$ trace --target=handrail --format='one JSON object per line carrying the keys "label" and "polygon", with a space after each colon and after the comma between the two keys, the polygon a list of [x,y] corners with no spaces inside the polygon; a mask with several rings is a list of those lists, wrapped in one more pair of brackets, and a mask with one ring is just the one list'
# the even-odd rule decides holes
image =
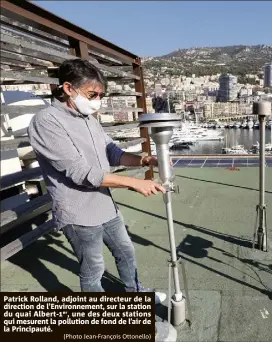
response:
{"label": "handrail", "polygon": [[[123,93],[124,96],[135,96],[136,105],[119,108],[103,107],[100,113],[112,113],[116,114],[131,113],[136,117],[147,112],[142,66],[140,57],[107,41],[68,21],[28,1],[23,1],[7,0],[1,2],[1,43],[2,56],[1,63],[4,69],[1,74],[2,84],[6,86],[21,84],[49,84],[52,91],[58,85],[57,68],[65,59],[82,58],[88,60],[102,70],[108,80],[121,81],[132,80],[135,85],[135,89],[129,93]],[[146,128],[140,128],[140,137],[144,139],[142,143],[142,151],[148,154],[151,153],[149,137]],[[11,109],[7,106],[2,110],[8,113],[13,111],[16,117],[16,111],[27,114],[27,108],[15,108],[15,106]],[[106,95],[113,96],[123,96],[118,91],[113,91]],[[146,174],[146,178],[153,178],[152,166]],[[32,71],[27,71],[28,66],[32,67]],[[23,134],[17,131],[16,135]]]}
{"label": "handrail", "polygon": [[54,229],[55,225],[53,221],[54,220],[49,220],[35,229],[30,232],[23,235],[1,248],[1,261],[2,261],[6,260],[20,251],[29,245],[37,240],[44,235],[50,232]]}
{"label": "handrail", "polygon": [[[142,66],[140,57],[81,28],[45,10],[29,1],[6,0],[1,2],[1,40],[0,44],[1,52],[1,84],[8,89],[10,85],[25,85],[46,84],[53,91],[59,83],[57,71],[59,66],[64,60],[78,58],[85,59],[99,68],[108,80],[112,80],[118,83],[134,82],[135,87],[129,91],[109,90],[106,96],[134,96],[135,104],[127,104],[127,108],[113,108],[103,107],[100,113],[111,112],[117,113],[122,112],[132,113],[136,118],[146,112],[146,105]],[[7,233],[15,227],[31,220],[42,213],[50,211],[51,202],[46,194],[39,197],[11,210],[1,213],[1,220],[4,224],[1,228],[1,233]],[[1,250],[1,259],[5,260],[35,241],[45,234],[51,232],[54,227],[53,221],[50,220],[5,246]],[[42,170],[38,167],[21,170],[21,171],[1,177],[1,188],[6,194],[13,193],[13,187],[23,183],[35,180],[42,181]],[[1,141],[1,151],[18,150],[18,154],[24,163],[29,158],[33,158],[33,152],[29,157],[29,140],[25,133],[26,126],[21,130],[14,129],[14,139]],[[35,112],[46,107],[13,105],[2,105],[2,112],[12,128],[12,122],[16,121],[18,116]],[[147,129],[139,129],[139,137],[118,144],[121,148],[125,149],[138,144],[142,145],[142,152],[150,153],[149,138],[147,134]],[[137,177],[145,173],[145,178],[153,177],[151,168],[134,167],[130,168],[125,167],[126,175],[133,177]],[[130,124],[103,128],[108,133],[115,131],[137,127],[138,123],[134,121]],[[120,167],[112,167],[111,172],[122,171]],[[42,98],[49,98],[53,95],[43,95]],[[15,191],[22,191],[22,185]]]}
{"label": "handrail", "polygon": [[8,188],[16,184],[27,181],[32,179],[37,178],[42,176],[42,172],[39,166],[34,168],[32,168],[17,172],[1,177],[1,190],[7,189]]}
{"label": "handrail", "polygon": [[2,13],[4,16],[12,18],[16,20],[23,17],[25,23],[30,25],[35,28],[39,28],[44,31],[64,39],[72,39],[79,40],[86,43],[93,48],[112,55],[129,63],[135,63],[138,56],[98,36],[91,33],[80,27],[75,25],[68,21],[28,1],[22,1],[18,4],[17,0],[10,0],[6,1],[1,1]]}

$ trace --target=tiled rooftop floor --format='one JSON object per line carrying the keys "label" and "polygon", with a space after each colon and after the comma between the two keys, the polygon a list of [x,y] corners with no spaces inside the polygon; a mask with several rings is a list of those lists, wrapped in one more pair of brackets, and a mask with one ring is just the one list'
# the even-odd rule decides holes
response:
{"label": "tiled rooftop floor", "polygon": [[[180,194],[173,195],[173,208],[175,223],[176,244],[180,255],[185,262],[193,314],[193,324],[191,330],[186,326],[178,328],[178,341],[206,342],[271,342],[272,330],[272,245],[269,253],[253,253],[250,247],[255,223],[256,213],[255,209],[258,202],[258,168],[240,168],[239,172],[221,168],[175,168],[176,182],[180,188]],[[2,264],[1,291],[60,291],[80,291],[77,272],[78,265],[71,249],[63,237],[57,234],[49,234]],[[115,190],[113,194],[124,216],[136,250],[139,270],[142,282],[148,286],[154,286],[167,292],[169,245],[164,204],[160,195],[147,199],[136,193],[123,190]],[[105,249],[105,259],[107,270],[104,281],[106,289],[121,289],[114,262],[109,252]],[[272,168],[267,168],[266,187],[267,221],[270,242],[272,238]],[[163,319],[166,311],[164,307],[159,307],[157,319]]]}

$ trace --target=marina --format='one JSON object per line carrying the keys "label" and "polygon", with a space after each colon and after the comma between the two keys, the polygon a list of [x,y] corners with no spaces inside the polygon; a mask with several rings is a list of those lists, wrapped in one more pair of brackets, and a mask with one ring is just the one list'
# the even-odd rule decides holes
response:
{"label": "marina", "polygon": [[[170,151],[171,155],[202,154],[230,154],[234,155],[249,154],[258,154],[259,150],[259,129],[237,129],[217,128],[219,129],[206,128],[202,125],[198,125],[193,123],[182,123],[182,127],[177,129],[175,127],[173,135],[169,143]],[[137,127],[130,130],[124,130],[116,128],[116,131],[111,132],[111,135],[116,142],[128,139],[139,137],[139,130]],[[269,155],[272,153],[272,132],[270,129],[266,129],[266,154]],[[125,151],[129,152],[139,152],[141,149],[141,144],[130,147]],[[156,153],[154,143],[151,138],[151,147],[152,155]]]}

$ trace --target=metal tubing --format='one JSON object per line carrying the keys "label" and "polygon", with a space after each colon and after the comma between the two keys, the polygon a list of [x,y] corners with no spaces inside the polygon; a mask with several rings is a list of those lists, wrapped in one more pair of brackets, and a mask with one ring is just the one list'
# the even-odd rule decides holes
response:
{"label": "metal tubing", "polygon": [[261,115],[259,116],[260,128],[260,146],[259,157],[260,161],[259,174],[259,225],[257,235],[257,243],[258,249],[265,251],[266,251],[267,248],[266,243],[266,239],[265,214],[265,117]]}
{"label": "metal tubing", "polygon": [[[164,185],[169,186],[173,177],[173,175],[170,164],[170,158],[169,147],[168,143],[173,131],[172,128],[152,128],[152,137],[155,142],[156,143],[158,136],[156,134],[160,135],[160,141],[165,143],[160,144],[156,144],[157,156],[158,162],[159,176]],[[173,220],[172,201],[171,191],[167,190],[163,197],[166,206],[166,210],[168,227],[169,239],[171,255],[171,259],[173,271],[173,276],[175,293],[174,296],[176,301],[182,301],[182,293],[180,289],[177,261],[176,246],[175,241]]]}
{"label": "metal tubing", "polygon": [[166,205],[167,221],[168,225],[169,239],[171,255],[171,257],[173,272],[174,287],[175,291],[174,296],[176,301],[181,301],[182,299],[182,293],[180,289],[179,276],[177,261],[176,246],[174,233],[173,216],[171,198],[171,193],[172,192],[168,191],[164,194],[164,201]]}
{"label": "metal tubing", "polygon": [[170,167],[170,157],[169,148],[168,144],[165,144],[157,146],[156,150],[157,152],[157,156],[159,167],[159,176],[163,183],[166,184],[172,181],[173,177],[173,174]]}
{"label": "metal tubing", "polygon": [[260,152],[259,150],[260,158],[260,164],[259,183],[259,204],[262,208],[265,204],[265,156],[265,120],[264,116],[260,116],[259,118],[260,126]]}
{"label": "metal tubing", "polygon": [[167,221],[169,238],[171,259],[169,263],[169,298],[171,291],[171,281],[170,277],[171,273],[170,267],[172,267],[174,287],[174,293],[169,303],[168,314],[168,320],[170,317],[170,304],[172,304],[172,315],[171,319],[174,326],[178,326],[185,322],[185,300],[180,289],[179,274],[176,247],[174,232],[174,227],[171,192],[176,192],[173,182],[174,178],[174,174],[170,164],[169,142],[173,133],[173,127],[178,126],[179,119],[176,115],[167,113],[162,113],[158,114],[151,114],[143,115],[140,119],[142,127],[149,127],[149,133],[156,146],[158,165],[160,179],[167,192],[163,196],[163,198],[166,208]]}
{"label": "metal tubing", "polygon": [[[265,191],[265,117],[271,116],[271,103],[266,101],[262,102],[253,102],[253,114],[258,115],[259,120],[260,124],[260,145],[259,158],[260,162],[259,169],[259,203],[257,207],[257,214],[259,217],[259,224],[257,232],[257,248],[263,251],[267,251],[267,240],[266,217]],[[256,236],[254,236],[253,244],[255,244],[255,240]]]}
{"label": "metal tubing", "polygon": [[171,319],[173,326],[178,326],[183,323],[184,323],[186,318],[185,307],[185,300],[176,301],[172,299],[171,301],[172,303],[172,315]]}

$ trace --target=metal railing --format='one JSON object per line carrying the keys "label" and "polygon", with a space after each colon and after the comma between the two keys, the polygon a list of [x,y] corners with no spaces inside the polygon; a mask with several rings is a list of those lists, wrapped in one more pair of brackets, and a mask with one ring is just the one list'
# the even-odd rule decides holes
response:
{"label": "metal railing", "polygon": [[[109,80],[123,83],[128,81],[134,83],[134,91],[112,91],[106,95],[110,97],[119,96],[134,96],[137,107],[127,107],[119,108],[117,112],[133,112],[136,117],[146,112],[146,105],[142,66],[140,57],[101,38],[27,1],[18,2],[13,0],[1,1],[1,85],[24,84],[48,84],[52,91],[58,84],[57,71],[60,64],[65,60],[79,57],[88,60],[99,68]],[[145,139],[142,143],[142,151],[150,154],[150,144],[147,129],[140,129],[140,137]],[[14,106],[1,109],[3,113],[29,111],[28,107]],[[100,112],[109,113],[114,111],[111,107],[103,107]],[[152,178],[153,174],[151,168],[146,174],[146,178]]]}

